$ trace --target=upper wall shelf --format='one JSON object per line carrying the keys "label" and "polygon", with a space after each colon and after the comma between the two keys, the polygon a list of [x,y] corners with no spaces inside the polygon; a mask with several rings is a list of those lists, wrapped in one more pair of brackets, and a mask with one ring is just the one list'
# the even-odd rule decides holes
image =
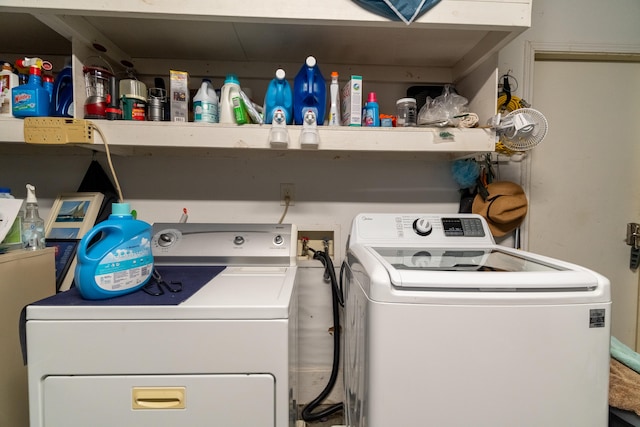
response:
{"label": "upper wall shelf", "polygon": [[[373,68],[370,80],[386,75],[390,68],[403,67],[406,80],[425,81],[425,72],[432,74],[428,81],[451,82],[462,78],[530,25],[531,0],[443,0],[411,25],[387,20],[361,8],[351,0],[280,0],[256,1],[218,0],[214,2],[177,2],[170,0],[157,0],[152,2],[117,0],[90,2],[78,0],[6,0],[0,11],[31,14],[67,39],[74,38],[88,45],[97,43],[108,49],[104,54],[118,63],[123,60],[132,62],[138,71],[145,73],[144,59],[156,61],[181,60],[206,68],[218,61],[246,64],[242,71],[257,73],[259,77],[272,76],[274,63],[300,65],[307,55],[313,53],[321,64],[369,66]],[[19,23],[5,15],[3,29],[8,34],[30,34],[37,43],[37,33],[18,27]],[[264,64],[269,69],[265,75],[257,64]],[[46,45],[50,40],[40,39]]]}
{"label": "upper wall shelf", "polygon": [[[76,117],[81,118],[84,91],[81,66],[99,53],[91,47],[99,44],[107,50],[101,54],[116,65],[129,61],[142,81],[160,75],[167,77],[170,69],[186,70],[193,77],[192,90],[201,77],[223,77],[226,72],[235,72],[241,79],[256,88],[257,99],[276,68],[285,68],[290,79],[308,54],[314,54],[327,78],[330,70],[336,70],[346,79],[351,74],[363,75],[366,82],[385,86],[389,103],[404,96],[407,86],[452,83],[469,101],[470,111],[476,112],[483,124],[495,113],[497,86],[497,51],[531,25],[531,0],[443,0],[411,25],[388,20],[363,9],[351,0],[218,0],[214,2],[159,0],[150,1],[106,0],[95,2],[76,0],[5,0],[0,7],[0,25],[6,34],[26,34],[13,45],[1,48],[0,57],[11,58],[20,55],[73,56]],[[154,147],[267,148],[268,126],[210,126],[195,124],[106,122],[98,121],[110,144],[117,147]],[[490,151],[494,149],[495,135],[484,129],[452,129],[453,139],[442,140],[438,129],[364,129],[320,127],[321,149],[336,150],[417,152],[422,151],[457,152]],[[0,119],[0,142],[22,142],[22,122],[17,119]],[[300,128],[291,126],[291,148],[296,148]]]}

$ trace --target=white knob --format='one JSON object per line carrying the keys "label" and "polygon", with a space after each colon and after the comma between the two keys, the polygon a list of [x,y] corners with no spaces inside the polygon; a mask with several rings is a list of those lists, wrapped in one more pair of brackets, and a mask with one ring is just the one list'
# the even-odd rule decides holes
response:
{"label": "white knob", "polygon": [[417,218],[413,225],[415,232],[419,235],[424,236],[429,235],[432,231],[432,226],[430,222],[425,218]]}

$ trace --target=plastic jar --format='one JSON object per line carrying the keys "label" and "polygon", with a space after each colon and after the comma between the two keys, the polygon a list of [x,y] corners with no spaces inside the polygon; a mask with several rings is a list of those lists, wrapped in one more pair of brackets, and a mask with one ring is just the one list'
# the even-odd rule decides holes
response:
{"label": "plastic jar", "polygon": [[417,126],[417,104],[415,98],[401,98],[396,103],[396,111],[397,117],[396,126],[399,127]]}

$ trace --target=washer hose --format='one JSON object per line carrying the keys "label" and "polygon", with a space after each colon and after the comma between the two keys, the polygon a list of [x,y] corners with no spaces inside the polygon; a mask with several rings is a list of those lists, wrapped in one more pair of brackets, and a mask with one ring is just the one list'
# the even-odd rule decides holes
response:
{"label": "washer hose", "polygon": [[[314,254],[313,258],[318,260],[325,266],[325,280],[331,281],[332,289],[333,333],[333,361],[331,375],[327,384],[322,392],[313,400],[305,406],[302,412],[302,417],[304,421],[309,422],[319,421],[337,412],[343,410],[343,403],[341,402],[330,406],[322,411],[315,413],[311,413],[329,394],[332,390],[336,382],[338,374],[340,354],[340,345],[341,329],[339,315],[340,308],[343,304],[342,285],[338,286],[335,274],[335,269],[330,257],[326,252],[310,249]],[[344,262],[341,267],[340,277],[342,278],[342,274],[344,267]]]}

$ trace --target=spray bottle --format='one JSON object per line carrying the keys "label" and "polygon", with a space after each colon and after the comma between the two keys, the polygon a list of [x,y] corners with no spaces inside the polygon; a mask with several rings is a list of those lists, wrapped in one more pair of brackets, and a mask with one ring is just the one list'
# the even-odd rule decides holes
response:
{"label": "spray bottle", "polygon": [[27,84],[22,85],[12,88],[12,114],[16,117],[48,116],[49,112],[50,96],[48,91],[43,87],[42,78],[42,60],[39,58],[25,58],[16,61],[16,67],[21,68],[29,67],[29,78]]}
{"label": "spray bottle", "polygon": [[339,94],[338,73],[334,71],[331,73],[330,96],[330,108],[328,124],[330,126],[340,126],[340,103]]}
{"label": "spray bottle", "polygon": [[25,245],[25,249],[32,250],[44,249],[46,247],[45,242],[44,220],[39,216],[37,199],[35,193],[35,187],[30,184],[26,184],[27,194],[24,217],[22,223],[22,240]]}
{"label": "spray bottle", "polygon": [[130,293],[136,291],[147,283],[153,274],[153,258],[151,248],[151,224],[136,219],[132,216],[129,203],[112,203],[112,212],[108,219],[95,225],[81,240],[78,248],[75,275],[76,286],[83,298],[92,300],[105,299]]}

